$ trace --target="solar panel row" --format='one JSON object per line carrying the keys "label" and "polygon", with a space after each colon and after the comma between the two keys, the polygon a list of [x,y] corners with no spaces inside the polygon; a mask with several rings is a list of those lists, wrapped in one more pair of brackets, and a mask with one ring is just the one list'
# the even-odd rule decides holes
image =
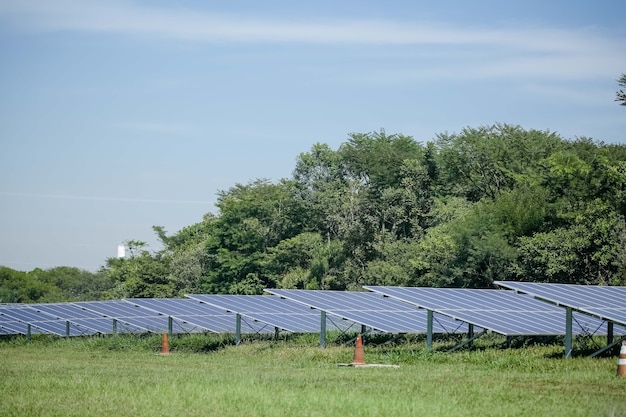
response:
{"label": "solar panel row", "polygon": [[[565,311],[560,308],[524,295],[517,294],[513,291],[501,290],[445,288],[431,288],[372,286],[365,286],[364,288],[411,304],[418,307],[434,311],[442,315],[471,324],[508,336],[553,335],[564,335],[566,331],[565,322]],[[577,321],[582,324],[573,330],[577,334],[587,334],[590,328],[601,328],[603,324],[602,320],[595,320],[577,315]]]}
{"label": "solar panel row", "polygon": [[[597,355],[617,345],[625,338],[623,329],[626,324],[626,286],[593,286],[570,284],[536,283],[501,281],[497,281],[496,284],[547,302],[557,306],[564,307],[566,316],[565,356],[571,356],[573,326],[577,315],[583,315],[589,320],[596,318],[601,319],[607,334],[607,345],[593,353],[592,357]],[[618,333],[623,336],[614,341],[614,336]]]}
{"label": "solar panel row", "polygon": [[391,333],[426,333],[431,339],[433,333],[469,333],[475,330],[490,331],[509,336],[590,334],[596,332],[626,333],[626,287],[564,286],[560,284],[515,283],[502,281],[498,285],[516,290],[498,290],[365,286],[366,292],[266,289],[270,296],[189,294],[186,299],[134,299],[88,302],[23,305],[0,305],[0,334],[48,333],[63,336],[88,335],[98,333],[123,333],[155,332],[186,333],[196,332],[275,333],[281,331],[322,333],[326,329],[348,330],[360,326],[363,331]]}
{"label": "solar panel row", "polygon": [[497,281],[498,285],[545,300],[551,303],[567,307],[607,320],[626,325],[626,286],[592,286],[571,284],[537,283]]}
{"label": "solar panel row", "polygon": [[[271,294],[291,300],[316,310],[325,311],[331,315],[347,321],[358,323],[377,331],[388,333],[427,333],[427,312],[407,303],[390,298],[383,297],[374,293],[360,292],[351,292],[320,290],[293,290],[265,289]],[[438,316],[433,329],[434,333],[446,333],[467,332],[467,325],[444,316]]]}

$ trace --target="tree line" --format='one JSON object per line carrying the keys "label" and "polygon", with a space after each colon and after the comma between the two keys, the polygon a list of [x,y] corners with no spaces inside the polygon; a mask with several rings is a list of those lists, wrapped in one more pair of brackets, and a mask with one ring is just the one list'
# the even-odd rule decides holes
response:
{"label": "tree line", "polygon": [[549,131],[526,130],[518,126],[499,124],[439,134],[434,140],[423,143],[404,135],[384,132],[354,133],[335,150],[320,142],[297,157],[292,176],[275,182],[259,178],[218,193],[216,214],[207,213],[201,221],[170,235],[160,226],[153,227],[163,248],[152,252],[143,241],[127,241],[129,255],[125,258],[109,258],[96,274],[68,267],[22,272],[0,268],[0,302],[16,302],[135,297],[173,297],[191,293],[261,294],[264,287],[284,288],[358,290],[364,285],[382,285],[490,288],[495,280],[509,280],[626,286],[626,145],[601,143],[584,137],[568,141]]}

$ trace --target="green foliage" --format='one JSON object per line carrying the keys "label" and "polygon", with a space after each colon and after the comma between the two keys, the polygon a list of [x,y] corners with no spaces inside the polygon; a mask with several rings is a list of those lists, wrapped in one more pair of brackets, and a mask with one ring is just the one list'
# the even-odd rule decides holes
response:
{"label": "green foliage", "polygon": [[171,297],[175,294],[172,282],[168,279],[167,266],[161,259],[159,254],[153,256],[147,249],[145,242],[129,241],[125,243],[131,255],[127,258],[108,258],[106,267],[102,271],[115,285],[107,294],[109,298],[133,298],[156,297]]}
{"label": "green foliage", "polygon": [[498,124],[490,127],[466,128],[459,134],[440,134],[437,141],[441,171],[439,182],[443,194],[462,196],[474,202],[486,197],[494,199],[503,191],[521,184],[535,184],[542,176],[542,161],[563,146],[563,141],[553,133],[534,131],[524,131],[521,127]]}
{"label": "green foliage", "polygon": [[246,294],[260,294],[268,287],[313,289],[360,290],[367,284],[481,288],[493,286],[493,280],[521,280],[618,285],[626,284],[626,145],[609,145],[586,138],[565,140],[553,133],[500,124],[438,135],[434,141],[423,143],[403,135],[384,132],[353,133],[335,150],[319,142],[297,157],[292,178],[271,182],[262,178],[218,192],[217,214],[207,213],[201,221],[170,235],[160,226],[153,227],[164,248],[149,252],[144,242],[128,241],[129,257],[121,259],[110,258],[96,275],[67,267],[44,271],[20,272],[0,268],[0,302],[22,302],[131,297],[173,297],[196,292]]}
{"label": "green foliage", "polygon": [[605,285],[626,285],[626,228],[623,216],[601,201],[594,201],[590,205],[567,221],[567,225],[519,239],[520,262],[523,276],[529,281]]}
{"label": "green foliage", "polygon": [[423,145],[404,135],[387,135],[384,131],[352,135],[336,152],[324,144],[315,144],[309,152],[298,156],[292,179],[273,184],[260,179],[219,194],[219,213],[168,237],[162,229],[155,229],[167,249],[150,259],[163,265],[177,295],[188,289],[219,293],[259,294],[266,287],[360,290],[364,284],[490,287],[494,280],[518,279],[609,284],[623,283],[626,272],[626,255],[623,249],[626,207],[626,149],[622,145],[607,145],[584,138],[567,141],[550,132],[526,131],[519,126],[501,125],[465,129],[458,134],[441,134],[436,141]]}
{"label": "green foliage", "polygon": [[45,270],[38,268],[29,272],[23,272],[0,266],[0,303],[22,303],[95,300],[101,299],[108,290],[112,287],[113,283],[105,274],[92,272],[71,267],[57,267]]}

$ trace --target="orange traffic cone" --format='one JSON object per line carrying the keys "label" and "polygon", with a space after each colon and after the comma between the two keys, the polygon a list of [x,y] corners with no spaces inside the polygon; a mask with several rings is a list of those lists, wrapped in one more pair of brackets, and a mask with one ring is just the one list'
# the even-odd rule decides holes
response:
{"label": "orange traffic cone", "polygon": [[364,359],[364,352],[363,348],[362,337],[360,333],[357,337],[355,349],[354,356],[352,364],[353,366],[366,365],[366,363]]}
{"label": "orange traffic cone", "polygon": [[169,355],[169,351],[168,338],[167,333],[164,333],[163,336],[163,340],[162,342],[160,355]]}
{"label": "orange traffic cone", "polygon": [[617,376],[622,377],[626,377],[626,341],[623,341],[622,344],[618,360],[617,372]]}

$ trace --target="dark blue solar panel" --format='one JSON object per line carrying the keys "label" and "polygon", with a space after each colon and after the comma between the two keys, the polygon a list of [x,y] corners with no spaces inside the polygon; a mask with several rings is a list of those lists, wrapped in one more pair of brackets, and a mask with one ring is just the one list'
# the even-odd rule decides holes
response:
{"label": "dark blue solar panel", "polygon": [[[308,332],[319,332],[321,325],[320,313],[300,305],[277,297],[254,295],[221,295],[191,294],[186,296],[230,312],[238,313],[249,320],[255,320],[286,331],[303,333]],[[331,322],[328,329],[335,327]]]}
{"label": "dark blue solar panel", "polygon": [[73,303],[40,303],[38,304],[33,304],[31,307],[54,317],[63,319],[86,318],[102,318],[103,315],[93,311],[84,309]]}
{"label": "dark blue solar panel", "polygon": [[[19,334],[26,335],[28,331],[26,323],[22,323],[17,321],[0,321],[0,334],[6,335],[13,334]],[[36,329],[31,329],[31,334],[42,333],[43,331]]]}
{"label": "dark blue solar panel", "polygon": [[[299,290],[265,289],[270,293],[334,315],[353,322],[358,323],[379,331],[389,333],[425,333],[427,329],[427,312],[407,303],[390,298],[383,297],[377,294],[365,292],[335,291],[325,290]],[[467,325],[446,317],[438,315],[433,321],[433,332],[441,333],[467,332]]]}
{"label": "dark blue solar panel", "polygon": [[[456,319],[461,320],[504,335],[560,335],[565,334],[565,313],[563,309],[536,300],[530,297],[517,294],[513,291],[445,288],[367,286],[364,288],[425,308],[432,310]],[[587,334],[586,330],[577,326],[572,332]]]}
{"label": "dark blue solar panel", "polygon": [[[236,315],[219,308],[191,299],[173,299],[153,298],[151,299],[127,299],[126,301],[158,313],[171,316],[177,324],[178,323],[189,332],[201,332],[208,331],[220,333],[234,333],[236,329]],[[268,332],[270,330],[261,325],[251,322],[241,321],[241,333],[251,333]]]}
{"label": "dark blue solar panel", "polygon": [[[93,329],[82,327],[39,310],[32,305],[17,307],[0,308],[0,315],[7,321],[22,322],[20,323],[31,324],[31,333],[49,333],[61,336],[72,336],[87,335],[96,333]],[[8,329],[10,327],[4,326]]]}
{"label": "dark blue solar panel", "polygon": [[11,320],[15,320],[27,323],[32,322],[53,320],[56,318],[43,312],[38,311],[26,305],[19,308],[0,308],[0,315],[7,318]]}
{"label": "dark blue solar panel", "polygon": [[134,327],[142,328],[146,331],[158,333],[163,333],[169,331],[169,321],[168,317],[121,300],[111,300],[105,301],[79,302],[74,304],[80,307],[90,311],[99,313],[106,317],[115,318],[120,323]]}
{"label": "dark blue solar panel", "polygon": [[626,286],[599,286],[549,283],[537,283],[502,281],[496,281],[497,285],[508,288],[560,305],[564,306],[624,325],[626,325]]}
{"label": "dark blue solar panel", "polygon": [[99,333],[105,334],[121,333],[119,334],[129,333],[136,334],[148,332],[148,329],[140,327],[122,319],[115,319],[111,317],[103,317],[99,318],[76,318],[71,320],[71,322],[81,326],[93,329]]}

